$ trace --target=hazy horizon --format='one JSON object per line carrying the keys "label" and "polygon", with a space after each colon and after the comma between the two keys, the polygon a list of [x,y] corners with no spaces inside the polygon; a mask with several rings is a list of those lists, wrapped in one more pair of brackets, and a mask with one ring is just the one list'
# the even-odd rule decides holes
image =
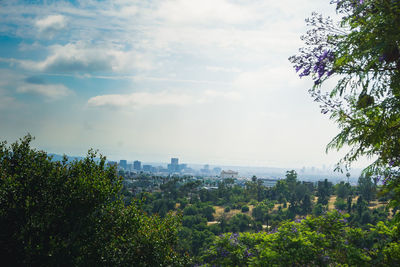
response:
{"label": "hazy horizon", "polygon": [[[298,77],[287,59],[303,45],[299,37],[307,31],[304,20],[314,11],[335,17],[335,8],[326,1],[315,0],[283,1],[231,1],[225,0],[203,1],[181,0],[159,1],[53,1],[34,4],[16,1],[0,1],[0,138],[11,143],[29,132],[35,137],[34,146],[52,153],[84,156],[89,148],[97,149],[110,159],[139,159],[146,162],[166,162],[172,157],[179,157],[184,162],[196,162],[213,165],[291,167],[334,165],[343,153],[325,153],[325,146],[338,132],[337,127],[319,109],[307,92],[312,82]],[[366,166],[364,160],[355,167]]]}

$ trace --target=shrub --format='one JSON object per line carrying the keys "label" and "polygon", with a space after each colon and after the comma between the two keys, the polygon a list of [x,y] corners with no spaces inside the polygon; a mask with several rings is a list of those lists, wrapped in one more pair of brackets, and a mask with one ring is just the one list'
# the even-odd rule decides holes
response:
{"label": "shrub", "polygon": [[243,206],[241,210],[243,213],[244,211],[244,213],[249,211],[249,207],[247,206]]}

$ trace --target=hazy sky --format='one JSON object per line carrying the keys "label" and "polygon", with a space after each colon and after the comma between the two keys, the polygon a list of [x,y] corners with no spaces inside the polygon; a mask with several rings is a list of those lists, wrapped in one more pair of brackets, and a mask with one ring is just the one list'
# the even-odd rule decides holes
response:
{"label": "hazy sky", "polygon": [[171,156],[178,156],[182,162],[283,167],[333,165],[339,157],[336,153],[325,154],[325,146],[338,131],[336,127],[311,99],[307,92],[312,82],[299,79],[287,60],[301,46],[300,35],[306,31],[304,20],[313,10],[334,16],[334,9],[329,0],[262,0],[258,1],[240,0],[90,1],[38,1],[34,4],[26,4],[34,1],[4,1],[0,2],[0,139],[13,141],[29,132],[36,137],[35,146],[50,152],[83,156],[90,147],[98,149],[110,159],[120,159],[167,162]]}

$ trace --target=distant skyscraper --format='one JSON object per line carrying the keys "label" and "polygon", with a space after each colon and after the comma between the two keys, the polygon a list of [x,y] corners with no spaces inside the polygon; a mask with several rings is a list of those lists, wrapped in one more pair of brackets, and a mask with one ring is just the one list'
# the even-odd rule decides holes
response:
{"label": "distant skyscraper", "polygon": [[177,158],[171,158],[171,165],[178,165],[179,163],[179,159]]}
{"label": "distant skyscraper", "polygon": [[136,161],[133,162],[133,169],[137,171],[140,171],[141,169],[141,161],[136,160]]}
{"label": "distant skyscraper", "polygon": [[121,168],[126,169],[127,169],[127,160],[120,160],[119,165]]}
{"label": "distant skyscraper", "polygon": [[171,164],[168,164],[168,171],[171,173],[175,172],[179,172],[180,171],[179,164],[179,159],[177,158],[171,158]]}

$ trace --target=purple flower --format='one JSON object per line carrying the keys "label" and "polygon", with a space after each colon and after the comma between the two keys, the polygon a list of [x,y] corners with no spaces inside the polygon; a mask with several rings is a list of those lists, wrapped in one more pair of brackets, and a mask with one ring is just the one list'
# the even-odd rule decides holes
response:
{"label": "purple flower", "polygon": [[277,232],[277,228],[275,228],[271,231],[267,233],[269,234],[273,234]]}
{"label": "purple flower", "polygon": [[[333,52],[329,50],[324,50],[319,56],[315,55],[317,59],[313,66],[312,71],[318,75],[317,79],[314,82],[315,86],[321,83],[321,78],[326,74],[328,78],[329,76],[333,75],[333,70],[327,70],[327,64],[328,62],[332,62],[334,59],[334,54]],[[305,68],[303,72],[299,75],[301,77],[310,75],[311,71],[311,67],[310,66],[306,68]],[[300,70],[300,69],[299,65],[296,69],[296,70]]]}
{"label": "purple flower", "polygon": [[248,248],[246,248],[245,253],[245,257],[251,257],[254,255],[252,253],[248,251]]}
{"label": "purple flower", "polygon": [[228,251],[224,249],[223,249],[221,253],[221,256],[224,257],[225,257],[229,255],[229,251]]}
{"label": "purple flower", "polygon": [[308,67],[304,69],[302,73],[299,74],[300,77],[306,76],[310,75],[311,71],[310,73],[311,67]]}
{"label": "purple flower", "polygon": [[383,185],[386,185],[388,181],[388,178],[384,178],[383,181]]}

